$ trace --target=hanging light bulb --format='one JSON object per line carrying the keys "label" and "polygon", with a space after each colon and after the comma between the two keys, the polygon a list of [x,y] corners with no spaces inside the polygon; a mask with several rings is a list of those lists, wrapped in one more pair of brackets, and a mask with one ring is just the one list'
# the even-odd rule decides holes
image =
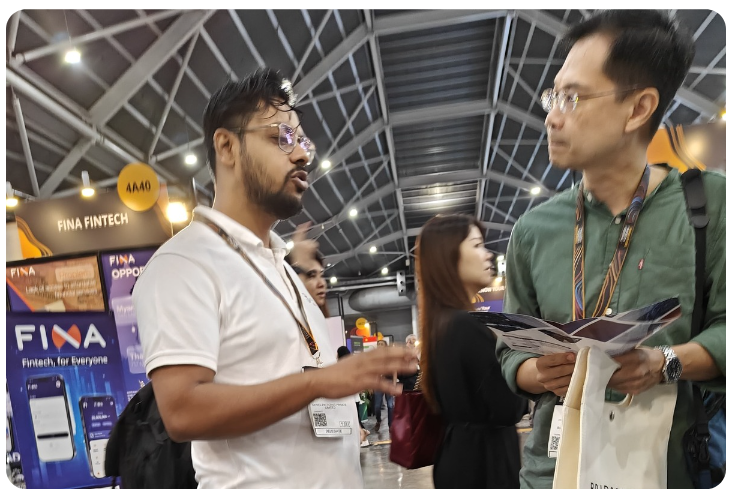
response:
{"label": "hanging light bulb", "polygon": [[197,159],[196,155],[190,153],[186,155],[184,160],[187,165],[194,165],[197,163]]}
{"label": "hanging light bulb", "polygon": [[387,267],[386,267],[381,270],[382,275],[387,275],[389,271]]}
{"label": "hanging light bulb", "polygon": [[92,197],[95,193],[95,189],[91,187],[88,171],[82,171],[82,179],[83,187],[81,193],[83,197]]}
{"label": "hanging light bulb", "polygon": [[15,208],[18,204],[18,199],[15,195],[14,191],[10,182],[6,182],[6,207],[11,208]]}
{"label": "hanging light bulb", "polygon": [[64,58],[65,62],[71,64],[75,64],[79,63],[81,59],[81,55],[79,51],[75,48],[72,49],[68,51],[67,51]]}

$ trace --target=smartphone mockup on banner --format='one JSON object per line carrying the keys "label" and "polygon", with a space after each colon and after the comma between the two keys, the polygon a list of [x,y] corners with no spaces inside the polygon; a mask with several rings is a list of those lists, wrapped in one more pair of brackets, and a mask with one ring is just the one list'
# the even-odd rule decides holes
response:
{"label": "smartphone mockup on banner", "polygon": [[97,395],[93,396],[82,396],[79,401],[79,405],[82,418],[84,435],[91,475],[97,478],[106,477],[104,469],[106,446],[113,427],[117,420],[117,415],[114,398],[108,395]]}
{"label": "smartphone mockup on banner", "polygon": [[64,461],[72,459],[75,453],[71,419],[67,398],[66,386],[62,376],[54,374],[48,376],[27,378],[26,384],[31,416],[40,461]]}

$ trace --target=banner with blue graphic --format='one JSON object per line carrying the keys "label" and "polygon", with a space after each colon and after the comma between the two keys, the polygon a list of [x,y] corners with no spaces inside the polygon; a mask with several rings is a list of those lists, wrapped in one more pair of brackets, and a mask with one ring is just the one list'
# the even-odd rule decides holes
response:
{"label": "banner with blue graphic", "polygon": [[20,454],[25,482],[28,488],[73,488],[109,486],[110,479],[104,477],[104,453],[111,429],[128,400],[121,374],[122,366],[114,319],[105,313],[36,313],[6,313],[6,369],[8,390],[13,410],[13,444]]}
{"label": "banner with blue graphic", "polygon": [[482,289],[473,297],[472,302],[476,311],[487,312],[502,312],[503,306],[505,288],[504,281],[494,286]]}
{"label": "banner with blue graphic", "polygon": [[138,277],[154,253],[155,249],[124,251],[102,254],[101,258],[104,277],[110,309],[113,312],[117,329],[121,358],[123,366],[122,370],[129,401],[137,391],[147,383],[142,348],[139,341],[137,323],[131,296],[133,288]]}

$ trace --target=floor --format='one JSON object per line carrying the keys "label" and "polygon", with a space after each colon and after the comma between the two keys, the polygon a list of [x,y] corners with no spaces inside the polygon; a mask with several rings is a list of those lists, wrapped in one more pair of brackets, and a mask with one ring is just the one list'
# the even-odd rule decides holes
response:
{"label": "floor", "polygon": [[[390,440],[386,408],[383,407],[382,426],[379,432],[374,431],[376,420],[374,416],[370,416],[364,424],[365,428],[372,433],[367,437],[371,445],[361,448],[360,455],[365,489],[433,489],[432,466],[411,470],[405,469],[389,460]],[[530,430],[529,421],[525,419],[518,424],[521,451]]]}

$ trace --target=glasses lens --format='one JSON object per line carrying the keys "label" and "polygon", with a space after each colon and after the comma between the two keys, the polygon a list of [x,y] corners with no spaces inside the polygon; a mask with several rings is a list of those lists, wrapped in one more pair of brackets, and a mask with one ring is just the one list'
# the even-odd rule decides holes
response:
{"label": "glasses lens", "polygon": [[295,146],[296,140],[296,134],[294,129],[289,126],[285,124],[280,124],[279,129],[279,145],[282,150],[288,154],[292,152]]}
{"label": "glasses lens", "polygon": [[548,89],[544,90],[541,96],[541,104],[543,108],[546,112],[551,112],[553,105],[553,89]]}
{"label": "glasses lens", "polygon": [[311,141],[311,140],[306,137],[301,137],[300,141],[300,145],[306,153],[308,157],[306,166],[310,166],[314,160],[315,154],[315,147]]}

